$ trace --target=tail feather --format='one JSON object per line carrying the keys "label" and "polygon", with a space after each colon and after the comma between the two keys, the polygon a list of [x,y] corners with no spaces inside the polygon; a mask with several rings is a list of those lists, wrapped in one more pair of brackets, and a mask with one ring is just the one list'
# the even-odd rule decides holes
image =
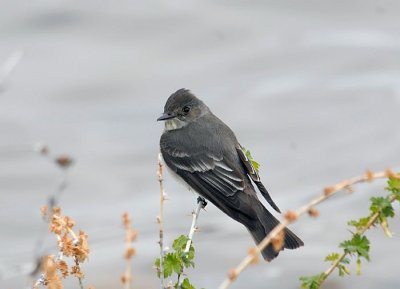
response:
{"label": "tail feather", "polygon": [[[259,244],[279,223],[279,221],[265,208],[260,204],[262,208],[257,214],[260,222],[254,226],[248,229],[256,243]],[[287,228],[283,231],[285,232],[284,243],[282,250],[287,249],[295,249],[300,247],[304,245],[303,241]],[[270,261],[278,256],[279,252],[275,251],[271,243],[261,252],[265,260]]]}

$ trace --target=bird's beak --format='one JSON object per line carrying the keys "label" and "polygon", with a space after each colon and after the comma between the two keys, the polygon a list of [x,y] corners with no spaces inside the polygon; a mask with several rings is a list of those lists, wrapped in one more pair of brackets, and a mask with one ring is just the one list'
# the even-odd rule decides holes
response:
{"label": "bird's beak", "polygon": [[156,120],[158,121],[162,121],[174,118],[176,116],[170,113],[164,113]]}

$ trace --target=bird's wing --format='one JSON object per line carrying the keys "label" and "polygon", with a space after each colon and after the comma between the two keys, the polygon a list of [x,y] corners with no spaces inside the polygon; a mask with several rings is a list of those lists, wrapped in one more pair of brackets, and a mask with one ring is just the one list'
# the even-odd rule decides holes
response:
{"label": "bird's wing", "polygon": [[239,172],[235,171],[233,168],[222,155],[218,156],[209,152],[205,152],[199,153],[197,152],[190,154],[181,150],[173,149],[162,147],[161,150],[166,164],[179,175],[182,177],[188,173],[194,175],[202,182],[206,183],[219,193],[226,196],[233,196],[238,191],[242,191],[244,188],[244,181]]}
{"label": "bird's wing", "polygon": [[246,172],[257,186],[263,196],[266,200],[271,206],[273,208],[278,212],[280,213],[281,212],[277,205],[275,204],[264,185],[263,185],[261,181],[258,173],[251,163],[251,162],[247,157],[242,147],[239,143],[236,147],[237,152],[246,170]]}
{"label": "bird's wing", "polygon": [[[213,153],[204,146],[200,149],[196,150],[184,148],[188,146],[181,146],[179,150],[174,146],[170,144],[167,138],[161,139],[161,150],[165,163],[196,191],[201,195],[212,202],[218,207],[236,219],[245,222],[251,218],[248,217],[254,218],[254,210],[250,204],[257,198],[250,192],[255,192],[246,190],[249,184],[248,178],[242,171],[238,171],[228,157],[221,152],[217,152]],[[191,145],[196,147],[196,143]]]}

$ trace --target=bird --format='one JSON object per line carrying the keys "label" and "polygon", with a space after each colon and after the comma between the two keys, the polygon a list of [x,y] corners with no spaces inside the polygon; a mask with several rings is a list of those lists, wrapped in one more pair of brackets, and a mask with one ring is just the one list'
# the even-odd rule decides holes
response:
{"label": "bird", "polygon": [[[258,198],[255,186],[273,209],[280,214],[280,210],[261,181],[259,174],[246,154],[244,149],[238,141],[234,133],[225,123],[212,113],[208,106],[189,90],[183,88],[170,95],[166,102],[163,113],[156,121],[165,121],[164,130],[160,139],[160,151],[164,161],[172,175],[182,181],[189,187],[230,217],[245,226],[253,238],[256,244],[260,243],[279,222],[263,204]],[[285,227],[283,245],[278,251],[270,244],[261,251],[263,258],[269,262],[279,255],[279,250],[288,249],[295,249],[304,245],[303,241],[290,230]]]}

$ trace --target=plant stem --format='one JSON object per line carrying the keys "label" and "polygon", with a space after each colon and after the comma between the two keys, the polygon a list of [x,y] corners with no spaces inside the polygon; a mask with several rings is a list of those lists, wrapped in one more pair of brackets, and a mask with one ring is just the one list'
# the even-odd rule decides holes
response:
{"label": "plant stem", "polygon": [[[348,254],[347,252],[343,252],[339,257],[324,273],[324,277],[320,285],[327,279],[338,266],[340,263]],[[380,212],[377,212],[370,216],[368,221],[366,225],[356,231],[356,234],[363,235],[371,226],[375,224],[378,218],[379,218]],[[389,201],[392,203],[396,198],[397,197],[393,195],[389,197]]]}
{"label": "plant stem", "polygon": [[[375,173],[368,171],[363,175],[344,180],[332,186],[327,187],[322,191],[324,192],[305,205],[294,211],[289,211],[285,215],[283,220],[265,237],[263,241],[258,244],[255,248],[258,253],[271,243],[272,239],[276,237],[286,226],[298,220],[298,217],[308,212],[312,208],[324,201],[333,195],[345,189],[351,189],[352,186],[358,183],[367,182],[382,178],[391,177],[400,178],[400,174],[397,174],[390,170]],[[225,280],[219,285],[219,289],[227,289],[245,269],[257,258],[257,254],[248,254],[236,268],[232,269]]]}
{"label": "plant stem", "polygon": [[160,187],[160,206],[159,215],[157,219],[157,220],[159,224],[159,236],[160,258],[160,288],[163,289],[165,288],[164,283],[164,264],[163,260],[164,254],[164,247],[163,242],[164,236],[164,232],[163,215],[165,195],[163,181],[163,166],[161,153],[159,153],[158,158],[158,179]]}
{"label": "plant stem", "polygon": [[193,236],[197,228],[197,223],[198,219],[201,209],[204,209],[207,204],[204,198],[200,197],[198,197],[197,201],[198,203],[196,208],[195,211],[192,212],[192,222],[190,230],[188,235],[188,239],[184,252],[187,253],[189,252],[190,248],[193,238]]}

